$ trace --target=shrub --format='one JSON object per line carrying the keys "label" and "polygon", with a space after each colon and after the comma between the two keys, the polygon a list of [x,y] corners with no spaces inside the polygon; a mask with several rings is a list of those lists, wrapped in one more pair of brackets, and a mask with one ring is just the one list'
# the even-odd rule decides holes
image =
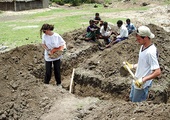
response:
{"label": "shrub", "polygon": [[70,3],[74,6],[79,6],[81,1],[79,0],[72,0],[72,3]]}
{"label": "shrub", "polygon": [[83,3],[107,3],[112,0],[51,0],[49,1],[54,2],[60,5],[64,5],[65,3],[69,3],[73,5],[73,6],[77,6]]}
{"label": "shrub", "polygon": [[65,1],[63,0],[51,0],[51,1],[56,3],[60,5],[64,5],[65,3]]}

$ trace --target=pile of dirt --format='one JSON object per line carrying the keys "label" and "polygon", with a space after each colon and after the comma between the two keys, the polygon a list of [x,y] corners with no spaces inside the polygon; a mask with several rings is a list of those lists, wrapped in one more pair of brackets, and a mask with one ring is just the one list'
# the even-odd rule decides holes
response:
{"label": "pile of dirt", "polygon": [[[54,119],[59,116],[58,120],[69,119],[113,119],[137,119],[135,118],[144,119],[169,119],[170,105],[169,95],[170,91],[169,87],[170,77],[170,46],[170,42],[169,40],[170,34],[159,27],[151,24],[149,26],[156,36],[156,37],[153,41],[157,47],[159,52],[159,60],[162,71],[162,75],[155,80],[151,90],[149,100],[140,105],[129,102],[126,98],[129,92],[132,76],[121,76],[119,70],[122,65],[122,62],[126,60],[133,63],[137,62],[138,54],[140,46],[135,42],[135,38],[132,34],[128,40],[116,44],[110,48],[103,51],[99,50],[96,43],[90,42],[86,42],[82,40],[82,35],[85,31],[85,29],[80,29],[67,33],[63,34],[63,38],[67,41],[68,51],[64,56],[62,62],[62,76],[64,89],[60,89],[56,87],[54,77],[49,85],[44,85],[42,81],[43,81],[45,69],[44,70],[43,48],[39,45],[27,45],[16,48],[2,54],[1,53],[0,60],[0,89],[0,120],[11,119],[32,120],[43,119],[45,120],[50,119]],[[75,72],[73,92],[75,95],[68,93],[72,68],[76,68]],[[76,97],[77,95],[85,97],[85,98]],[[60,115],[64,112],[64,116]]]}

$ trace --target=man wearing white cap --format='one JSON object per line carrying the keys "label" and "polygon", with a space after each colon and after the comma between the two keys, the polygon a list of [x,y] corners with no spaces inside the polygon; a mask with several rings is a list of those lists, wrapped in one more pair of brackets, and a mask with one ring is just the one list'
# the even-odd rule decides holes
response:
{"label": "man wearing white cap", "polygon": [[148,91],[152,84],[152,79],[153,79],[161,74],[160,66],[159,65],[158,60],[158,56],[157,49],[155,46],[151,41],[151,39],[155,37],[155,36],[150,30],[147,26],[140,26],[137,30],[136,36],[136,40],[141,46],[139,53],[138,63],[136,64],[131,64],[127,65],[132,67],[130,68],[136,68],[136,72],[135,75],[136,79],[133,83],[131,89],[130,96],[130,100],[133,102],[141,102],[146,100],[148,96]]}

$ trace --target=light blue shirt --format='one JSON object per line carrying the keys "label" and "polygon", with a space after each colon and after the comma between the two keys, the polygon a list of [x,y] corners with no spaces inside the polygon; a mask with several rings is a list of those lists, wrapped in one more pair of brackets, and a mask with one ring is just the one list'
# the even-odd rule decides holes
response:
{"label": "light blue shirt", "polygon": [[129,24],[127,24],[126,27],[128,30],[128,32],[129,34],[136,30],[135,26],[131,23]]}

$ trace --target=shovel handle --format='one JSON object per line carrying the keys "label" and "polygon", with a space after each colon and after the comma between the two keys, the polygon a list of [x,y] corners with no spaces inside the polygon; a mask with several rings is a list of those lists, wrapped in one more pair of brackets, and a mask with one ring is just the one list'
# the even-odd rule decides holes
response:
{"label": "shovel handle", "polygon": [[135,77],[135,76],[131,70],[126,63],[127,62],[123,62],[123,63],[126,67],[129,72],[132,76],[134,79]]}

